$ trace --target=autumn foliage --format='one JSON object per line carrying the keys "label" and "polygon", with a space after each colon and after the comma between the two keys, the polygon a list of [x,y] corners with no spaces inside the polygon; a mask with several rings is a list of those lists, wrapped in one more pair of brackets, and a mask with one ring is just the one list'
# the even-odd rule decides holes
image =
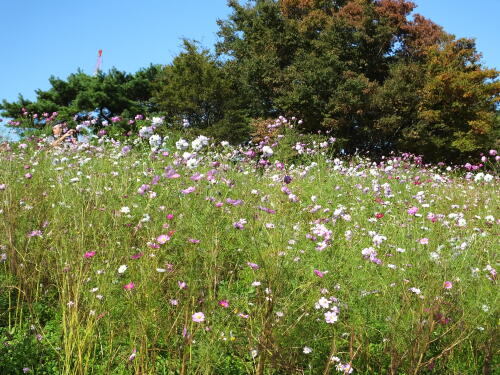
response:
{"label": "autumn foliage", "polygon": [[[16,119],[26,113],[58,112],[70,124],[75,113],[98,112],[102,120],[140,110],[144,114],[164,116],[171,123],[178,123],[184,119],[214,138],[240,142],[252,138],[253,119],[270,119],[282,115],[302,119],[300,132],[330,131],[346,153],[368,152],[373,156],[402,151],[424,155],[426,160],[460,162],[477,155],[482,151],[498,147],[500,117],[498,103],[500,96],[499,71],[483,67],[474,39],[457,39],[431,20],[417,13],[416,3],[405,0],[258,0],[248,1],[228,0],[232,12],[228,19],[218,21],[220,38],[214,54],[190,41],[185,41],[184,50],[169,64],[160,68],[152,67],[133,76],[114,71],[93,78],[80,73],[68,77],[68,82],[52,78],[50,91],[38,91],[38,100],[33,104],[21,98],[18,102],[0,104],[4,116]],[[37,127],[36,121],[31,121],[28,127]]]}
{"label": "autumn foliage", "polygon": [[248,100],[251,115],[265,117],[278,113],[299,115],[304,121],[304,131],[331,130],[342,142],[346,152],[369,151],[373,154],[407,150],[422,154],[429,160],[461,160],[494,145],[498,129],[497,103],[499,96],[498,70],[483,68],[473,39],[456,39],[432,21],[417,13],[415,3],[404,0],[257,0],[244,5],[234,0],[229,2],[234,12],[227,21],[221,21],[219,53],[229,57],[228,68],[239,78]]}

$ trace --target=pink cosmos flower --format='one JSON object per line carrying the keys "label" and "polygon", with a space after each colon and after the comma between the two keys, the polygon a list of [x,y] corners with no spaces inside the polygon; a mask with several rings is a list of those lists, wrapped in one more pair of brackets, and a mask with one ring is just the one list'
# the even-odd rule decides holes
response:
{"label": "pink cosmos flower", "polygon": [[131,258],[132,259],[138,259],[143,256],[143,253],[137,253],[139,254],[132,255]]}
{"label": "pink cosmos flower", "polygon": [[193,181],[199,181],[203,176],[204,178],[204,175],[199,173],[198,171],[197,173],[196,173],[192,176],[189,178]]}
{"label": "pink cosmos flower", "polygon": [[158,243],[163,245],[164,244],[170,240],[170,236],[169,236],[166,234],[160,234],[162,235],[158,236],[156,240]]}
{"label": "pink cosmos flower", "polygon": [[164,176],[167,178],[171,179],[175,179],[180,177],[180,174],[176,172],[173,168],[169,167],[167,167],[166,169],[165,167],[165,172]]}
{"label": "pink cosmos flower", "polygon": [[189,194],[195,191],[197,189],[194,187],[189,187],[183,190],[180,191],[184,194]]}
{"label": "pink cosmos flower", "polygon": [[174,217],[174,215],[170,213],[171,214],[169,214],[165,217],[169,220],[172,220]]}
{"label": "pink cosmos flower", "polygon": [[427,245],[429,243],[429,239],[427,238],[423,238],[419,240],[419,243],[423,245]]}
{"label": "pink cosmos flower", "polygon": [[127,290],[131,290],[135,288],[135,284],[132,282],[129,283],[123,286],[124,289]]}
{"label": "pink cosmos flower", "polygon": [[205,316],[203,312],[195,312],[192,316],[192,318],[193,322],[200,323],[204,322],[205,320]]}
{"label": "pink cosmos flower", "polygon": [[450,281],[445,281],[443,285],[444,288],[447,289],[451,289],[453,287],[453,283]]}
{"label": "pink cosmos flower", "polygon": [[28,237],[38,237],[42,236],[42,231],[40,230],[34,230],[28,234]]}
{"label": "pink cosmos flower", "polygon": [[331,324],[337,322],[338,318],[338,316],[336,312],[332,311],[327,311],[329,312],[324,313],[324,315],[326,323]]}
{"label": "pink cosmos flower", "polygon": [[407,213],[410,215],[415,215],[418,211],[418,207],[412,206],[414,207],[412,207],[409,209],[408,209]]}
{"label": "pink cosmos flower", "polygon": [[226,300],[222,300],[217,303],[222,307],[227,308],[229,307],[229,302]]}
{"label": "pink cosmos flower", "polygon": [[238,221],[233,223],[233,227],[240,230],[243,230],[246,223],[247,223],[246,219],[243,219],[243,218]]}
{"label": "pink cosmos flower", "polygon": [[84,255],[84,258],[91,258],[97,253],[94,251],[88,251],[90,252],[86,252]]}
{"label": "pink cosmos flower", "polygon": [[324,277],[324,273],[316,269],[315,268],[314,272],[318,277],[322,278]]}
{"label": "pink cosmos flower", "polygon": [[129,357],[129,361],[131,361],[135,359],[137,350],[135,349],[137,348],[134,348],[131,355]]}
{"label": "pink cosmos flower", "polygon": [[261,267],[255,263],[250,262],[246,262],[248,263],[246,264],[254,270],[257,270]]}

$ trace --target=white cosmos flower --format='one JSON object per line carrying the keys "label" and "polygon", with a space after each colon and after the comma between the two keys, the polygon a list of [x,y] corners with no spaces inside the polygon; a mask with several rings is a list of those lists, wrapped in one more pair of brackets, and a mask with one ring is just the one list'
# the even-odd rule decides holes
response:
{"label": "white cosmos flower", "polygon": [[189,147],[189,143],[185,140],[181,138],[176,143],[176,148],[181,151],[182,151],[188,148]]}
{"label": "white cosmos flower", "polygon": [[193,169],[197,167],[198,165],[198,160],[194,158],[189,158],[191,159],[187,160],[186,164],[188,168]]}
{"label": "white cosmos flower", "polygon": [[266,145],[262,147],[262,153],[264,158],[267,158],[273,155],[274,152],[273,152],[272,148]]}
{"label": "white cosmos flower", "polygon": [[153,117],[151,122],[153,126],[159,126],[163,124],[164,120],[163,118],[159,117]]}

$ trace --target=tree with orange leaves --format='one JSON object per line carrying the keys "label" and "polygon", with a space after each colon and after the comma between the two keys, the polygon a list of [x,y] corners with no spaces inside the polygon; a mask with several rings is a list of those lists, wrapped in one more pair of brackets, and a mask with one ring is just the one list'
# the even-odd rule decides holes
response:
{"label": "tree with orange leaves", "polygon": [[499,92],[498,71],[482,68],[474,43],[457,40],[432,21],[416,13],[410,17],[416,6],[413,2],[405,0],[254,0],[242,5],[238,0],[229,0],[233,12],[227,21],[219,21],[221,42],[217,46],[218,53],[225,56],[228,69],[247,101],[249,114],[255,117],[274,116],[278,114],[294,114],[304,119],[304,130],[330,129],[341,140],[346,151],[367,150],[373,153],[384,153],[394,150],[409,150],[424,154],[429,159],[459,160],[491,145],[498,129],[496,104]]}

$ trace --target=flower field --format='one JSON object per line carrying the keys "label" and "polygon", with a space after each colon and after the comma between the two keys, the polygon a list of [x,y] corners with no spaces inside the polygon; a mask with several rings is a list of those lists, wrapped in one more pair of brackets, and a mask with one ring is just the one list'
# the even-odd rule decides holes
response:
{"label": "flower field", "polygon": [[166,130],[158,119],[143,121],[137,137],[116,141],[102,133],[99,138],[51,147],[48,139],[36,138],[0,146],[0,374],[492,374],[498,371],[498,328],[497,257],[499,248],[500,194],[496,150],[487,150],[475,166],[424,165],[421,158],[411,154],[392,155],[375,162],[363,156],[345,157],[335,147],[335,139],[328,135],[311,138],[290,134],[289,120],[281,118],[269,126],[270,136],[259,143],[236,147],[198,135],[187,136]]}

